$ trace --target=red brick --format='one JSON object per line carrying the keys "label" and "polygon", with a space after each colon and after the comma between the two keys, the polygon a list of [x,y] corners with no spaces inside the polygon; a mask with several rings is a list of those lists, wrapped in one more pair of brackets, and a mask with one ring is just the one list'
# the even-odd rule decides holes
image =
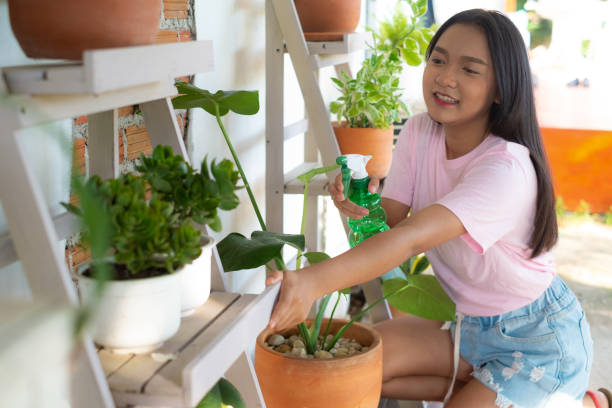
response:
{"label": "red brick", "polygon": [[85,162],[86,138],[78,138],[74,139],[73,146],[73,171],[77,171],[80,174],[85,174],[86,163]]}
{"label": "red brick", "polygon": [[148,133],[144,127],[131,126],[127,128],[126,127],[125,132],[128,146],[127,147],[128,156],[128,160],[132,160],[138,158],[140,152],[146,155],[150,155],[152,152],[152,147]]}
{"label": "red brick", "polygon": [[119,117],[132,114],[134,113],[134,109],[132,105],[128,106],[122,107],[118,109],[118,115]]}
{"label": "red brick", "polygon": [[190,77],[191,76],[183,76],[181,77],[174,78],[176,79],[174,80],[181,81],[189,83],[191,82]]}
{"label": "red brick", "polygon": [[77,125],[86,123],[88,120],[88,116],[86,115],[82,116],[80,116],[74,119],[74,124]]}
{"label": "red brick", "polygon": [[118,147],[119,163],[121,164],[124,160],[124,141],[122,133],[122,130],[120,129],[117,136],[118,138]]}
{"label": "red brick", "polygon": [[167,19],[174,19],[178,18],[183,19],[188,18],[188,0],[164,0],[164,17]]}
{"label": "red brick", "polygon": [[76,270],[82,265],[90,261],[91,257],[89,249],[84,249],[79,246],[74,246],[69,249],[72,256],[72,270]]}
{"label": "red brick", "polygon": [[179,42],[180,40],[180,36],[178,32],[171,30],[159,30],[159,31],[154,41],[155,44],[170,43]]}
{"label": "red brick", "polygon": [[181,42],[189,41],[193,41],[191,31],[187,30],[185,30],[180,32],[179,33],[180,37],[179,37]]}

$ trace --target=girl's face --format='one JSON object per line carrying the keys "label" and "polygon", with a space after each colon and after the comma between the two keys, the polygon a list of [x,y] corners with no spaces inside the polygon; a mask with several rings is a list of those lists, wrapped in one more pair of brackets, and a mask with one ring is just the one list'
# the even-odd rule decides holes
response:
{"label": "girl's face", "polygon": [[448,126],[460,125],[465,123],[482,122],[486,128],[488,121],[488,116],[492,104],[496,99],[496,81],[486,37],[481,28],[473,25],[455,24],[447,29],[440,37],[427,62],[423,76],[423,93],[428,112],[434,120]]}

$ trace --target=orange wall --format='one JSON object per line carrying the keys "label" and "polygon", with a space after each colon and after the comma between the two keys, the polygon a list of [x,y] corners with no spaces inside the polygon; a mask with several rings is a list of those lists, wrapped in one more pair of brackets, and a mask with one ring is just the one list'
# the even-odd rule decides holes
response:
{"label": "orange wall", "polygon": [[542,137],[550,163],[556,195],[561,197],[569,210],[576,210],[580,200],[586,201],[590,206],[592,212],[604,212],[609,211],[612,204],[612,131],[594,130],[581,130],[550,128],[541,128]]}

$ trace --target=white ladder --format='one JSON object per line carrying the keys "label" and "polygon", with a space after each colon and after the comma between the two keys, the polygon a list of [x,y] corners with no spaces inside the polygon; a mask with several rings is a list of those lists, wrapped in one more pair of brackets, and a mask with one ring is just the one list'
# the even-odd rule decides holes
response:
{"label": "white ladder", "polygon": [[[319,69],[333,65],[339,77],[341,70],[351,76],[348,54],[365,49],[367,43],[371,43],[371,33],[345,33],[342,41],[306,42],[293,1],[281,0],[266,0],[266,220],[269,231],[283,232],[283,210],[284,194],[301,194],[305,185],[295,177],[310,169],[320,166],[319,155],[324,166],[334,164],[340,152],[319,85]],[[305,103],[307,118],[287,126],[283,124],[284,98],[284,53],[289,52]],[[309,186],[308,209],[305,235],[307,249],[315,251],[319,249],[317,220],[318,212],[318,195],[328,195],[327,186],[333,179],[335,172],[314,178]],[[304,132],[304,162],[284,175],[284,142]],[[372,302],[383,296],[378,279],[362,284],[367,301]],[[376,322],[390,318],[390,313],[386,300],[370,311],[371,321]],[[343,223],[347,233],[349,228],[343,216]]]}
{"label": "white ladder", "polygon": [[[90,163],[91,173],[106,178],[118,176],[118,121],[116,108],[140,103],[152,144],[167,144],[189,161],[170,97],[176,94],[172,78],[213,70],[212,41],[195,41],[173,44],[86,51],[83,63],[46,65],[5,68],[1,72],[7,80],[0,79],[0,92],[8,95],[0,107],[0,196],[10,232],[0,236],[0,266],[21,260],[34,299],[55,298],[77,305],[76,292],[62,253],[56,250],[57,242],[72,235],[79,228],[74,218],[67,212],[51,218],[40,187],[33,176],[23,149],[20,130],[41,124],[88,114]],[[178,333],[163,346],[162,352],[175,357],[169,361],[156,362],[148,355],[115,355],[103,349],[97,351],[90,339],[83,340],[72,382],[71,407],[107,408],[130,405],[193,407],[224,374],[239,388],[249,408],[265,407],[250,357],[245,351],[267,324],[279,286],[269,288],[258,296],[227,293],[223,270],[215,247],[213,251],[211,301],[196,310],[193,316],[183,319]]]}

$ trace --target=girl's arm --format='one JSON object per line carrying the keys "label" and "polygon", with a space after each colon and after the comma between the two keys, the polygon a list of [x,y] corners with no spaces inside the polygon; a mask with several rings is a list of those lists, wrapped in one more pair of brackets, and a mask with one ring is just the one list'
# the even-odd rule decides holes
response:
{"label": "girl's arm", "polygon": [[339,256],[297,271],[272,271],[268,276],[265,284],[270,285],[283,281],[278,302],[271,316],[269,327],[278,330],[290,327],[304,320],[313,302],[325,294],[371,280],[377,277],[381,270],[390,270],[409,257],[423,252],[466,233],[461,221],[449,210],[441,205],[434,204],[404,219],[391,229],[373,236]]}

